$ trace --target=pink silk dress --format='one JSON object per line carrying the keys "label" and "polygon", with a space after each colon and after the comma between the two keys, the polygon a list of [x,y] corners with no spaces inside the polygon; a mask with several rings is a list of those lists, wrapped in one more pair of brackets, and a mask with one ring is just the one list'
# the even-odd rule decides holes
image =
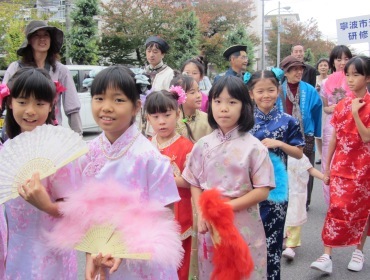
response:
{"label": "pink silk dress", "polygon": [[[328,106],[336,104],[345,97],[348,89],[346,85],[346,79],[344,73],[339,72],[329,75],[322,83],[320,95],[327,100]],[[332,114],[328,114],[324,112],[325,116],[323,119],[324,122],[322,126],[322,144],[321,169],[322,173],[325,173],[326,164],[327,160],[327,155],[329,143],[333,132],[333,127],[331,123]],[[324,197],[326,204],[329,205],[329,186],[323,183],[323,187]]]}
{"label": "pink silk dress", "polygon": [[[82,180],[86,181],[90,178],[94,177],[96,179],[104,181],[113,179],[122,184],[122,188],[140,190],[143,201],[150,199],[159,201],[165,206],[176,202],[180,200],[169,160],[160,154],[158,150],[151,144],[149,140],[142,135],[134,123],[112,145],[103,133],[89,143],[89,150],[88,154],[80,158],[80,171],[82,174]],[[114,274],[110,275],[106,273],[109,279],[126,280],[143,279],[169,280],[178,279],[177,273],[176,269],[156,266],[149,266],[142,262],[129,261],[123,260],[119,268]]]}
{"label": "pink silk dress", "polygon": [[[273,167],[269,157],[267,148],[262,145],[259,140],[249,133],[240,133],[236,128],[224,135],[219,129],[200,139],[195,145],[190,155],[188,164],[185,168],[182,176],[186,180],[193,186],[198,187],[204,190],[215,188],[219,189],[224,196],[232,198],[243,196],[255,188],[270,186],[274,188],[275,184]],[[235,212],[234,223],[249,246],[254,262],[255,268],[250,279],[267,279],[267,255],[265,231],[261,219],[258,205],[255,205],[250,208]],[[214,248],[209,233],[204,234],[198,234],[198,249],[199,279],[204,280],[209,280],[213,270],[212,257]]]}
{"label": "pink silk dress", "polygon": [[[338,104],[333,115],[331,123],[335,129],[337,138],[336,147],[331,166],[330,183],[330,203],[322,233],[322,237],[325,245],[330,247],[349,246],[356,245],[360,243],[365,226],[370,214],[370,143],[364,143],[361,138],[354,120],[352,113],[351,105],[353,97],[347,97]],[[370,95],[368,91],[363,99],[365,104],[359,111],[360,119],[366,128],[370,129]]]}
{"label": "pink silk dress", "polygon": [[4,279],[5,277],[5,263],[7,248],[7,226],[5,218],[5,214],[3,205],[0,205],[0,279]]}
{"label": "pink silk dress", "polygon": [[[3,205],[0,205],[0,279],[4,279],[5,277],[5,263],[7,248],[7,224],[5,218],[5,210]],[[2,144],[0,141],[0,151],[2,148]]]}
{"label": "pink silk dress", "polygon": [[208,95],[202,92],[201,91],[202,97],[201,106],[200,110],[206,113],[208,112]]}
{"label": "pink silk dress", "polygon": [[[59,218],[53,217],[39,210],[27,202],[20,196],[5,203],[5,212],[8,229],[8,241],[5,272],[5,277],[0,279],[14,280],[33,279],[43,280],[58,279],[74,280],[77,279],[77,259],[75,251],[65,252],[62,253],[48,250],[44,233],[51,231],[53,227]],[[67,197],[73,191],[75,179],[74,176],[75,167],[71,164],[61,169],[54,175],[41,181],[48,191],[51,198],[54,202],[58,199]]]}

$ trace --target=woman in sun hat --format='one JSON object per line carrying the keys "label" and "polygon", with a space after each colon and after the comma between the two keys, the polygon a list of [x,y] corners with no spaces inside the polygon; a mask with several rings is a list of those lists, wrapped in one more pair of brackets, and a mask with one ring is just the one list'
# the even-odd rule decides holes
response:
{"label": "woman in sun hat", "polygon": [[37,68],[43,68],[47,70],[54,81],[58,81],[66,89],[61,95],[61,99],[58,95],[56,105],[56,122],[61,125],[62,121],[61,106],[63,101],[63,107],[70,126],[73,130],[81,134],[82,132],[82,125],[79,111],[81,106],[73,79],[68,69],[63,64],[58,61],[59,57],[59,53],[63,44],[64,35],[62,31],[54,26],[50,26],[44,21],[35,20],[30,22],[26,27],[25,34],[26,37],[23,43],[17,51],[21,59],[10,64],[4,76],[3,83],[7,83],[8,81],[18,69],[27,66],[31,66]]}

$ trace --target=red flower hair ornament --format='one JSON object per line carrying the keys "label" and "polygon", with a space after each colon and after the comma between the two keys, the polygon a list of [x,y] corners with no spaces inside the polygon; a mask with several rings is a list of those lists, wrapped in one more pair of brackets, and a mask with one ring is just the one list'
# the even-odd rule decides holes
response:
{"label": "red flower hair ornament", "polygon": [[10,91],[7,85],[5,84],[0,84],[0,108],[1,108],[3,100],[4,100],[4,98],[10,95]]}
{"label": "red flower hair ornament", "polygon": [[186,94],[185,92],[181,86],[174,86],[172,85],[169,90],[172,94],[176,94],[178,97],[177,101],[179,105],[184,104],[186,101]]}

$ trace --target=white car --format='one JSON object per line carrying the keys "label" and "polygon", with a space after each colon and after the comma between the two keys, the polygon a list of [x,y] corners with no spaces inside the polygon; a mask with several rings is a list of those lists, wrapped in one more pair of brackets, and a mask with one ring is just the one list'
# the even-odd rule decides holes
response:
{"label": "white car", "polygon": [[[101,69],[103,66],[83,65],[66,65],[70,72],[75,83],[81,105],[80,114],[82,122],[82,127],[83,131],[91,130],[100,131],[100,129],[94,120],[92,113],[91,106],[91,97],[89,88],[83,88],[83,80],[89,77],[89,71],[96,69]],[[68,127],[68,119],[63,113],[63,119],[62,121],[64,126]]]}

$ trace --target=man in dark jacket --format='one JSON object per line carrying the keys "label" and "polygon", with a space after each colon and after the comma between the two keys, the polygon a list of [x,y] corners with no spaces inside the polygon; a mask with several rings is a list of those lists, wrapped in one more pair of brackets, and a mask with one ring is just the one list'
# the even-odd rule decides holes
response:
{"label": "man in dark jacket", "polygon": [[239,77],[243,79],[244,72],[246,71],[248,65],[247,46],[243,45],[234,45],[225,50],[223,54],[223,57],[230,62],[230,67],[226,72],[218,74],[215,78],[214,81],[215,82],[222,76],[226,75],[227,76],[235,76]]}
{"label": "man in dark jacket", "polygon": [[[316,69],[313,67],[305,63],[305,69],[302,77],[302,81],[306,82],[310,84],[314,87],[316,87]],[[302,45],[298,44],[294,45],[293,44],[291,51],[291,55],[298,59],[299,60],[304,63],[304,48]]]}

